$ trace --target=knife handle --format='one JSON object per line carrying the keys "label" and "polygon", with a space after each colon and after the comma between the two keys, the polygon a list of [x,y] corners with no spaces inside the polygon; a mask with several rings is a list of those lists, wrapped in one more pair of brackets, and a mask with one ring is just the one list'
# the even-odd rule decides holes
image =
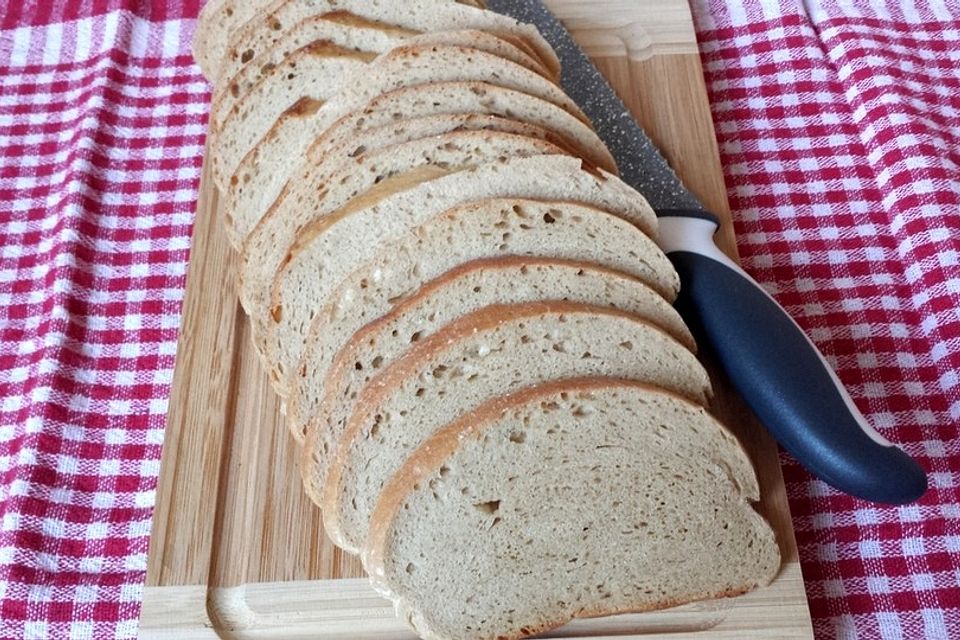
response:
{"label": "knife handle", "polygon": [[917,462],[873,430],[818,349],[786,311],[755,281],[715,245],[713,237],[718,225],[715,218],[702,212],[660,212],[660,243],[680,274],[682,288],[677,304],[701,345],[712,351],[734,386],[775,439],[809,471],[836,489],[860,498],[880,503],[903,504],[917,500],[927,489],[927,478]]}

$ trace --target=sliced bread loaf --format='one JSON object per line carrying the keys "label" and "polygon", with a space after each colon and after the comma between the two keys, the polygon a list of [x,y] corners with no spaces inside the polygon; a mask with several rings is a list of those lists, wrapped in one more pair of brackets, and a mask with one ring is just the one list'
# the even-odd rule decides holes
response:
{"label": "sliced bread loaf", "polygon": [[275,0],[272,4],[258,12],[256,16],[232,32],[228,46],[217,74],[224,79],[233,78],[241,68],[278,43],[287,39],[288,34],[304,21],[320,16],[340,24],[394,32],[398,29],[423,32],[459,29],[474,29],[516,38],[529,44],[554,77],[558,75],[560,66],[556,54],[533,26],[520,23],[506,16],[447,0],[392,0],[388,2],[371,2],[367,0]]}
{"label": "sliced bread loaf", "polygon": [[309,103],[304,103],[284,114],[271,133],[247,154],[231,181],[231,185],[225,194],[225,209],[229,212],[247,212],[256,217],[268,210],[302,161],[305,153],[315,162],[369,130],[399,123],[413,116],[424,117],[433,115],[466,114],[496,115],[542,127],[558,136],[555,142],[595,165],[610,169],[615,164],[605,146],[589,126],[557,106],[529,94],[478,82],[434,83],[405,88],[379,96],[362,108],[342,118],[328,128],[319,139],[315,139],[313,116]]}
{"label": "sliced bread loaf", "polygon": [[332,446],[326,478],[317,474],[323,470],[317,463],[305,468],[305,485],[310,496],[322,487],[319,503],[323,510],[325,526],[333,541],[349,552],[358,553],[366,540],[370,518],[382,489],[414,451],[436,431],[489,399],[551,380],[592,376],[609,376],[652,383],[704,405],[711,392],[707,373],[690,351],[658,327],[631,314],[605,307],[565,302],[538,302],[490,306],[458,319],[426,339],[414,341],[414,347],[371,380],[356,401],[356,410],[347,423],[346,430]]}
{"label": "sliced bread loaf", "polygon": [[556,382],[493,400],[434,434],[411,456],[385,489],[374,514],[364,564],[379,592],[393,600],[400,618],[409,622],[421,637],[430,640],[518,639],[543,632],[573,619],[671,607],[697,600],[737,595],[770,583],[780,569],[780,553],[772,529],[749,505],[760,496],[751,464],[733,436],[700,407],[665,391],[627,381],[594,379]]}
{"label": "sliced bread loaf", "polygon": [[[342,69],[336,75],[322,64],[331,61],[339,50],[357,66],[398,45],[402,39],[413,37],[417,33],[399,29],[395,32],[345,25],[318,17],[302,23],[283,41],[243,67],[233,79],[220,85],[213,95],[211,106],[212,129],[220,129],[228,117],[247,118],[244,114],[233,115],[243,101],[247,109],[254,108],[261,100],[245,98],[250,94],[264,96],[267,104],[273,106],[272,121],[298,99],[306,95],[317,100],[328,100],[339,86],[342,79],[351,73],[353,69]],[[458,44],[493,54],[521,65],[541,75],[549,75],[541,63],[512,41],[485,32],[473,30],[445,30],[418,35],[415,41],[421,45]],[[303,42],[281,57],[293,44],[289,38],[295,35]]]}
{"label": "sliced bread loaf", "polygon": [[[568,156],[554,155],[523,158],[511,157],[474,167],[444,170],[432,166],[428,180],[421,175],[395,178],[391,186],[395,193],[364,208],[355,205],[326,216],[303,229],[273,279],[269,308],[251,309],[251,319],[278,393],[285,397],[292,387],[291,378],[301,355],[312,319],[328,303],[330,293],[356,268],[376,256],[384,244],[409,232],[436,215],[459,204],[490,198],[519,197],[581,202],[620,215],[649,234],[655,233],[656,219],[652,210],[640,194],[611,174],[583,170],[580,160]],[[412,187],[401,191],[397,188],[405,178]]]}
{"label": "sliced bread loaf", "polygon": [[518,199],[496,199],[469,203],[444,212],[382,249],[374,258],[347,276],[330,297],[330,301],[313,321],[288,400],[287,415],[292,434],[299,442],[311,427],[324,428],[325,423],[316,418],[325,389],[325,376],[340,348],[361,328],[388,314],[432,280],[442,279],[447,272],[458,270],[461,264],[479,260],[502,260],[514,256],[538,257],[588,263],[627,274],[646,284],[672,302],[679,286],[677,273],[658,247],[634,225],[609,213],[582,204]]}
{"label": "sliced bread loaf", "polygon": [[[284,153],[296,153],[340,118],[363,107],[378,95],[406,86],[445,81],[489,81],[499,86],[521,91],[544,99],[585,121],[585,117],[572,100],[553,82],[522,66],[484,51],[456,45],[418,45],[414,37],[401,46],[384,53],[353,75],[342,80],[343,89],[328,102],[318,101],[303,95],[317,110],[303,122],[311,127],[296,134],[301,144],[282,148]],[[272,135],[275,130],[266,125],[270,133],[249,123],[230,118],[212,142],[213,176],[224,192],[243,158],[266,135]],[[268,109],[262,104],[260,110]]]}
{"label": "sliced bread loaf", "polygon": [[271,283],[301,231],[329,216],[345,216],[389,198],[392,194],[413,188],[419,183],[464,167],[474,166],[502,158],[564,153],[562,149],[542,139],[494,131],[472,131],[466,130],[413,140],[353,158],[331,171],[305,172],[304,181],[293,188],[286,198],[279,201],[244,245],[239,274],[241,301],[253,316],[266,320],[269,314]]}
{"label": "sliced bread loaf", "polygon": [[389,313],[359,330],[337,355],[323,385],[323,395],[318,413],[309,429],[313,459],[307,461],[315,467],[313,475],[318,481],[325,477],[325,467],[331,447],[342,435],[363,388],[379,371],[386,370],[416,342],[425,340],[459,317],[492,305],[552,301],[572,302],[616,309],[632,314],[661,328],[690,350],[695,349],[693,338],[677,312],[658,294],[638,280],[625,274],[592,264],[546,258],[507,257],[473,261],[462,265],[428,283],[411,297],[395,306]]}

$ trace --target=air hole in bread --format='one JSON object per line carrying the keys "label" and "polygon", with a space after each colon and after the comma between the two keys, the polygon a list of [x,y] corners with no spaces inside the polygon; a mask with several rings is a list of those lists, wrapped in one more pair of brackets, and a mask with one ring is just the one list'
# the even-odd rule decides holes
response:
{"label": "air hole in bread", "polygon": [[241,58],[241,62],[245,64],[249,62],[254,56],[254,52],[251,48],[242,53]]}
{"label": "air hole in bread", "polygon": [[422,333],[423,332],[419,331],[411,335],[410,339],[410,343],[415,343],[419,341],[422,337]]}
{"label": "air hole in bread", "polygon": [[543,218],[544,222],[549,223],[547,224],[553,223],[557,220],[549,212],[544,214]]}
{"label": "air hole in bread", "polygon": [[524,443],[526,439],[526,434],[523,432],[512,432],[509,437],[510,442],[518,444]]}
{"label": "air hole in bread", "polygon": [[495,501],[490,501],[479,503],[473,505],[477,510],[484,514],[489,515],[495,515],[499,511],[500,505],[500,500],[493,500]]}

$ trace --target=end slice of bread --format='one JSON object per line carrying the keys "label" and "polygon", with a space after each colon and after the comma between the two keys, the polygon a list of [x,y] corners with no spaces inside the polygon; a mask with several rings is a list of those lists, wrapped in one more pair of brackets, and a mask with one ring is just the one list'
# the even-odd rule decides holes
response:
{"label": "end slice of bread", "polygon": [[409,622],[422,638],[436,640],[518,639],[557,627],[573,619],[671,607],[697,600],[737,595],[770,583],[780,569],[780,554],[772,529],[749,505],[759,497],[757,483],[749,461],[734,437],[700,407],[661,389],[623,380],[590,379],[556,382],[495,399],[440,430],[420,446],[387,485],[374,512],[364,563],[377,589],[393,600],[400,618]]}

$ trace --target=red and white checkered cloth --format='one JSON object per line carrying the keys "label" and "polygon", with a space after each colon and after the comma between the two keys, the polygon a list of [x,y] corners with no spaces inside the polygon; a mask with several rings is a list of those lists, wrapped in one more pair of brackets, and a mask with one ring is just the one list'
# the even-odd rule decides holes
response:
{"label": "red and white checkered cloth", "polygon": [[[869,1],[729,3],[699,0],[693,8],[744,265],[792,312],[832,361],[860,407],[884,434],[919,458],[929,474],[932,489],[918,505],[882,508],[839,495],[783,457],[808,593],[819,638],[960,639],[960,73],[960,6]],[[187,52],[201,0],[146,3],[133,0],[16,0],[0,6],[0,638],[109,638],[135,635],[204,138],[209,91]]]}
{"label": "red and white checkered cloth", "polygon": [[3,3],[0,16],[0,638],[106,638],[135,636],[177,336],[210,90],[191,63],[188,47],[198,3],[151,10],[148,2],[15,0]]}

